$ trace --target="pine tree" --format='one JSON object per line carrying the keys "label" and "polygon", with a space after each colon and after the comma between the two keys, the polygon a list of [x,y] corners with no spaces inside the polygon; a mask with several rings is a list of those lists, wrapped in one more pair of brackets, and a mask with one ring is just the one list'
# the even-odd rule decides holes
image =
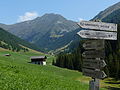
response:
{"label": "pine tree", "polygon": [[55,65],[55,62],[53,58],[52,65]]}

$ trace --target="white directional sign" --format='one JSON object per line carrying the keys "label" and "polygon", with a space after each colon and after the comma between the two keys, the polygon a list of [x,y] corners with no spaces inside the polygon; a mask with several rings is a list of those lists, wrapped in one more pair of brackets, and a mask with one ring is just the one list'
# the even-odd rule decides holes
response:
{"label": "white directional sign", "polygon": [[95,78],[102,79],[106,77],[107,76],[103,71],[99,71],[88,69],[83,68],[82,71],[84,75]]}
{"label": "white directional sign", "polygon": [[109,23],[98,22],[88,21],[82,21],[78,23],[79,26],[83,28],[94,29],[108,31],[117,31],[117,24]]}
{"label": "white directional sign", "polygon": [[81,36],[83,38],[96,39],[100,39],[113,40],[117,40],[117,33],[115,32],[110,32],[100,31],[86,30],[82,30],[77,33],[77,34]]}

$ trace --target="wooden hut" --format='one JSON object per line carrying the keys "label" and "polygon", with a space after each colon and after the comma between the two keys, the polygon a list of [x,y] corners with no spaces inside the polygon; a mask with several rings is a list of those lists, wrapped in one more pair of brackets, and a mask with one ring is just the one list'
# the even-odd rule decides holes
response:
{"label": "wooden hut", "polygon": [[11,56],[11,54],[7,53],[9,54],[4,54],[4,56]]}
{"label": "wooden hut", "polygon": [[47,57],[45,56],[33,56],[29,59],[31,59],[31,63],[41,65],[46,65],[46,61]]}

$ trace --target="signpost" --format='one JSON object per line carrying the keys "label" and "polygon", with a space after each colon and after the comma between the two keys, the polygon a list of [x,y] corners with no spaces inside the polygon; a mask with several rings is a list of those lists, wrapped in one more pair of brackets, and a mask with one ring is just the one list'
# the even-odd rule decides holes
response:
{"label": "signpost", "polygon": [[[83,67],[82,71],[84,75],[88,76],[93,78],[95,80],[92,80],[89,82],[90,88],[88,89],[93,90],[99,90],[99,79],[104,79],[107,75],[103,72],[105,71],[101,71],[102,68],[106,66],[106,64],[104,60],[105,56],[104,47],[104,40],[117,40],[117,24],[109,23],[100,22],[86,21],[82,21],[78,23],[79,26],[83,28],[85,28],[88,30],[82,30],[77,33],[79,35],[83,38],[86,38],[91,40],[87,40],[83,45],[84,49],[88,51],[83,52],[83,54],[82,55],[84,59],[83,60]],[[100,39],[102,40],[99,40]]]}
{"label": "signpost", "polygon": [[94,40],[90,41],[92,40],[87,40],[83,45],[84,49],[89,50],[93,49],[96,50],[100,50],[104,49],[104,41],[102,40]]}
{"label": "signpost", "polygon": [[85,76],[89,76],[95,78],[102,79],[106,77],[106,75],[103,71],[99,71],[90,69],[83,68],[82,71]]}
{"label": "signpost", "polygon": [[113,40],[117,40],[117,33],[115,32],[110,32],[100,31],[86,30],[81,30],[81,31],[77,33],[83,38],[96,39],[100,39]]}
{"label": "signpost", "polygon": [[106,31],[117,31],[117,24],[109,23],[100,22],[88,21],[82,21],[78,23],[79,26],[83,28],[94,29],[100,30],[101,32],[101,30]]}
{"label": "signpost", "polygon": [[104,60],[99,60],[87,59],[83,59],[83,67],[85,68],[96,69],[100,69],[106,66],[106,64]]}
{"label": "signpost", "polygon": [[104,50],[89,50],[91,51],[87,51],[83,52],[82,56],[85,58],[104,58],[105,56]]}

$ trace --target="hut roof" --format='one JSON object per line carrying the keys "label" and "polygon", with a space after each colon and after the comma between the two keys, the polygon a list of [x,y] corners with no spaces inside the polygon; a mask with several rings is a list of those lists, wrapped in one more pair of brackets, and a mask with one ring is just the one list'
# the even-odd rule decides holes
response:
{"label": "hut roof", "polygon": [[4,56],[11,56],[11,54],[7,53],[9,54],[4,54]]}
{"label": "hut roof", "polygon": [[48,57],[44,56],[33,56],[29,58],[33,59],[46,59]]}

